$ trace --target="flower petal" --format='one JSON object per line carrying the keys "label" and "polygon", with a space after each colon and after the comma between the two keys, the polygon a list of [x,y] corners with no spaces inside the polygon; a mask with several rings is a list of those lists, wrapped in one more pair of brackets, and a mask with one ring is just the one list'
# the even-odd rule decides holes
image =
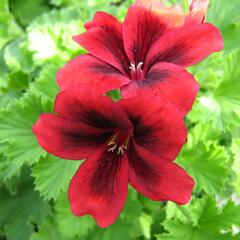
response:
{"label": "flower petal", "polygon": [[158,97],[149,96],[146,94],[137,97],[124,100],[123,99],[120,103],[126,111],[134,126],[134,132],[133,136],[135,143],[143,147],[147,153],[151,153],[166,160],[170,161],[174,160],[181,149],[183,145],[186,141],[186,130],[183,119],[174,105]]}
{"label": "flower petal", "polygon": [[96,220],[98,225],[101,227],[107,227],[115,222],[123,207],[127,197],[128,191],[129,169],[126,157],[114,154],[109,152],[105,153],[101,151],[97,153],[93,158],[89,159],[82,164],[70,183],[68,194],[72,211],[78,216],[89,214],[93,216]]}
{"label": "flower petal", "polygon": [[[123,24],[123,32],[124,46],[127,54],[131,62],[137,64],[141,62],[145,62],[146,55],[152,44],[157,40],[167,31],[174,28],[178,25],[180,20],[182,26],[184,19],[184,14],[178,9],[177,13],[174,8],[167,8],[163,7],[160,3],[155,0],[149,1],[138,0],[137,2],[130,7],[127,14]],[[181,13],[180,15],[179,10]]]}
{"label": "flower petal", "polygon": [[220,33],[217,28],[210,24],[203,23],[196,25],[183,27],[183,28],[170,32],[166,34],[155,43],[150,50],[147,57],[146,64],[146,72],[150,69],[153,64],[157,62],[169,62],[174,63],[180,65],[184,67],[190,66],[202,60],[212,53],[219,51],[223,48],[223,40]]}
{"label": "flower petal", "polygon": [[129,72],[129,68],[130,64],[125,53],[123,45],[122,34],[122,24],[114,17],[106,13],[98,12],[95,16],[92,22],[85,24],[87,31],[80,35],[72,37],[74,40],[86,49],[93,55],[98,58],[110,64],[121,71],[123,74],[127,74]]}
{"label": "flower petal", "polygon": [[88,86],[82,86],[79,88],[71,90],[69,89],[59,94],[58,95],[55,102],[54,111],[62,117],[72,120],[84,123],[99,129],[106,129],[106,130],[131,128],[132,125],[128,118],[126,114],[121,108],[117,102],[113,102],[111,99],[106,96],[99,96],[92,93]]}
{"label": "flower petal", "polygon": [[205,18],[208,8],[210,1],[208,0],[193,0],[190,6],[190,11],[189,16],[186,17],[186,21],[185,24],[197,24],[203,22],[204,22]]}
{"label": "flower petal", "polygon": [[168,200],[173,201],[179,204],[185,204],[189,202],[194,185],[193,179],[181,168],[177,165],[171,162],[165,161],[161,159],[156,159],[155,155],[150,156],[149,153],[146,157],[145,151],[141,151],[141,147],[131,146],[128,157],[130,162],[130,184],[139,192],[153,200],[160,201],[166,201]]}
{"label": "flower petal", "polygon": [[83,84],[90,84],[95,92],[101,94],[105,93],[111,90],[116,89],[128,83],[129,83],[130,79],[125,76],[117,69],[108,64],[103,61],[96,58],[88,54],[86,54],[77,57],[69,62],[62,68],[58,71],[57,76],[57,81],[59,86],[61,90],[67,89],[69,87],[71,88],[78,87]]}
{"label": "flower petal", "polygon": [[142,80],[135,81],[131,81],[128,85],[126,85],[121,88],[122,96],[126,98],[132,97],[149,92],[158,96],[164,96],[172,103],[177,107],[183,116],[191,109],[196,97],[199,90],[199,86],[191,74],[190,74],[181,67],[174,64],[162,62],[163,63],[158,63],[153,66],[148,73],[146,79]]}
{"label": "flower petal", "polygon": [[97,148],[102,147],[106,140],[110,138],[113,132],[107,131],[100,130],[78,121],[75,121],[51,114],[42,114],[33,128],[34,133],[40,146],[45,150],[50,153],[61,158],[69,159],[74,160],[81,160],[85,158],[90,154],[94,152]]}

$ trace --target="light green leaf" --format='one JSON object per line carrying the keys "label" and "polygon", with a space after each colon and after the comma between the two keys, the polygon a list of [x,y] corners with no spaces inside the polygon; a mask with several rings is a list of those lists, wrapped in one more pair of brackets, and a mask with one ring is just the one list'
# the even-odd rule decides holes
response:
{"label": "light green leaf", "polygon": [[33,69],[33,63],[31,51],[30,53],[27,49],[25,39],[17,39],[17,40],[10,42],[4,49],[4,57],[6,64],[11,71],[14,72],[20,71],[26,73],[30,73]]}
{"label": "light green leaf", "polygon": [[[178,213],[182,207],[175,207],[177,210],[177,214],[172,216],[166,220],[165,220],[163,224],[165,228],[169,233],[165,233],[158,236],[158,240],[164,239],[171,240],[175,240],[183,238],[187,240],[214,240],[218,239],[222,240],[235,239],[239,239],[239,236],[233,236],[232,227],[233,225],[240,226],[240,206],[236,206],[230,201],[222,209],[218,209],[215,202],[212,198],[206,197],[201,198],[203,199],[194,199],[185,209],[189,214],[185,216]],[[226,234],[221,233],[225,229]],[[186,217],[184,222],[183,220],[183,216]]]}
{"label": "light green leaf", "polygon": [[139,219],[142,232],[143,236],[147,239],[150,239],[151,235],[151,226],[153,222],[153,220],[151,216],[152,215],[149,215],[145,213],[143,213],[140,217]]}
{"label": "light green leaf", "polygon": [[240,138],[236,138],[238,139],[233,139],[231,147],[231,151],[232,151],[234,157],[234,161],[233,166],[232,166],[236,176],[235,175],[235,179],[234,184],[239,195],[240,193]]}
{"label": "light green leaf", "polygon": [[220,29],[222,34],[225,41],[225,50],[228,50],[233,49],[238,47],[238,43],[240,42],[240,37],[239,33],[240,29],[240,14],[238,6],[240,5],[240,0],[223,1],[215,0],[211,0],[211,2],[209,10],[207,16],[207,21],[215,25]]}
{"label": "light green leaf", "polygon": [[34,135],[32,131],[32,127],[38,118],[41,113],[47,112],[51,112],[52,106],[47,102],[43,103],[41,99],[31,94],[27,94],[26,96],[19,101],[15,101],[9,105],[7,109],[1,110],[0,115],[0,129],[1,127],[0,136],[1,142],[5,142],[9,144],[8,149],[4,154],[8,160],[8,164],[6,168],[2,171],[0,175],[6,180],[14,175],[19,174],[21,168],[25,163],[30,165],[37,161],[41,156],[46,156],[46,152],[39,146]]}
{"label": "light green leaf", "polygon": [[227,163],[228,157],[224,147],[220,146],[215,142],[210,141],[208,142],[191,142],[191,136],[188,143],[184,147],[178,159],[178,163],[194,178],[195,182],[195,189],[199,190],[203,189],[206,193],[211,194],[216,194],[220,192],[224,189],[224,186],[227,181],[229,177],[228,167]]}
{"label": "light green leaf", "polygon": [[38,18],[29,26],[27,30],[28,34],[28,46],[30,50],[34,52],[34,59],[36,62],[36,64],[41,64],[49,59],[53,62],[64,64],[68,60],[72,58],[74,53],[80,54],[81,47],[72,40],[72,35],[77,35],[83,32],[83,24],[80,18],[79,10],[75,9],[62,9],[59,11],[54,10],[48,14],[45,14]]}
{"label": "light green leaf", "polygon": [[45,99],[49,100],[53,102],[56,96],[59,91],[59,89],[56,82],[56,73],[59,68],[55,65],[53,64],[50,64],[43,66],[42,70],[39,72],[38,76],[35,81],[35,82],[30,85],[30,93],[31,91],[34,95],[42,97],[44,99]]}
{"label": "light green leaf", "polygon": [[15,20],[9,10],[8,1],[9,0],[1,0],[0,5],[0,45],[0,49],[9,41],[22,34],[22,31],[15,21]]}
{"label": "light green leaf", "polygon": [[[189,119],[193,122],[212,123],[212,126],[221,130],[231,130],[235,128],[239,125],[240,115],[240,94],[239,96],[240,82],[239,80],[240,76],[240,70],[236,67],[240,60],[240,51],[238,50],[231,53],[226,55],[226,54],[221,57],[221,62],[212,65],[211,62],[207,62],[208,66],[204,65],[203,64],[204,68],[197,68],[198,74],[202,71],[207,73],[209,68],[213,74],[207,74],[204,79],[206,88],[205,90],[202,85],[202,90],[192,111],[188,115]],[[212,85],[210,86],[211,81]]]}
{"label": "light green leaf", "polygon": [[80,165],[80,161],[72,161],[61,159],[51,155],[49,155],[45,158],[42,158],[37,162],[33,168],[32,174],[35,179],[35,187],[46,200],[57,199],[61,191],[66,191],[71,179],[74,175]]}

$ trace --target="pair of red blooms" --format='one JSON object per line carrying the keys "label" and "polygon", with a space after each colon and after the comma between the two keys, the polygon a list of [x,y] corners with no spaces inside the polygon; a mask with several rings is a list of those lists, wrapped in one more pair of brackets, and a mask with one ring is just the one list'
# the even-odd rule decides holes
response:
{"label": "pair of red blooms", "polygon": [[[183,69],[198,62],[214,52],[222,50],[223,40],[218,30],[212,25],[204,22],[206,12],[208,5],[208,0],[193,0],[187,17],[179,5],[168,9],[156,0],[138,0],[130,7],[123,23],[119,22],[115,17],[103,12],[98,12],[91,22],[85,24],[86,32],[73,38],[90,53],[75,58],[58,71],[57,79],[61,92],[57,97],[54,108],[55,114],[42,114],[33,129],[39,144],[48,152],[61,158],[75,160],[86,159],[71,181],[68,193],[70,203],[73,213],[79,216],[90,214],[95,218],[99,226],[106,227],[114,222],[123,208],[128,194],[128,184],[144,195],[153,200],[160,201],[170,200],[180,204],[186,204],[190,199],[194,183],[193,179],[181,168],[173,162],[186,140],[187,131],[183,119],[186,114],[191,108],[196,97],[199,87],[193,76]],[[103,94],[114,89],[120,89],[123,99],[115,102]]]}

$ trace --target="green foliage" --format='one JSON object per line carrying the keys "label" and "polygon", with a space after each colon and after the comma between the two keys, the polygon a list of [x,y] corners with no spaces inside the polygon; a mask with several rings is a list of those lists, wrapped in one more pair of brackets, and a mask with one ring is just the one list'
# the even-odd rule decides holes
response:
{"label": "green foliage", "polygon": [[22,34],[22,30],[21,29],[16,22],[13,16],[9,10],[8,0],[1,0],[0,5],[0,24],[0,49],[9,41]]}
{"label": "green foliage", "polygon": [[36,64],[41,64],[51,59],[51,62],[59,63],[61,60],[66,61],[73,56],[74,52],[81,53],[81,49],[77,44],[73,42],[71,36],[79,34],[83,31],[83,23],[79,17],[81,13],[77,10],[73,8],[67,8],[59,11],[53,10],[48,14],[44,14],[38,18],[28,26],[27,31],[28,45],[28,49],[34,53],[34,59]]}
{"label": "green foliage", "polygon": [[[85,53],[85,50],[72,40],[72,36],[84,32],[83,23],[90,20],[97,11],[106,11],[123,20],[129,6],[135,0],[89,0],[85,1],[73,0],[0,0],[0,7],[0,239],[15,240],[100,240],[157,240],[177,240],[181,239],[192,240],[239,240],[240,235],[236,229],[240,229],[240,207],[233,202],[240,197],[240,72],[238,65],[240,61],[240,14],[239,10],[240,0],[225,1],[221,0],[211,0],[207,19],[219,28],[225,40],[224,52],[214,54],[199,64],[189,69],[200,84],[201,89],[193,109],[185,119],[189,130],[187,142],[176,161],[195,179],[195,187],[192,200],[187,206],[179,206],[173,203],[155,202],[143,197],[129,186],[129,195],[125,206],[116,223],[106,229],[100,229],[90,216],[77,217],[72,214],[67,197],[67,191],[70,180],[82,162],[76,161],[67,161],[48,154],[40,148],[32,132],[32,127],[40,115],[45,112],[52,112],[54,100],[59,90],[56,83],[56,73],[58,69],[75,56]],[[189,1],[171,0],[168,5],[181,3],[187,13]],[[121,97],[119,91],[112,91],[107,94],[116,100]]]}
{"label": "green foliage", "polygon": [[59,199],[56,204],[57,218],[60,230],[64,236],[69,238],[86,236],[90,230],[92,230],[95,225],[94,220],[88,216],[85,216],[80,218],[73,215],[70,209],[69,203],[67,197],[67,193],[65,192]]}
{"label": "green foliage", "polygon": [[[240,238],[234,235],[232,229],[233,225],[240,227],[240,221],[239,217],[240,211],[240,207],[233,204],[233,202],[229,201],[227,203],[222,209],[219,209],[215,200],[209,197],[204,197],[200,199],[195,199],[191,203],[184,207],[180,207],[173,204],[170,204],[169,208],[171,212],[168,217],[163,223],[164,226],[168,233],[158,235],[158,240],[175,240],[183,238],[187,240],[200,240],[204,239],[209,240],[221,239],[225,240],[232,239],[238,239]],[[175,214],[172,214],[174,210]]]}
{"label": "green foliage", "polygon": [[44,203],[37,193],[33,190],[32,182],[28,175],[28,171],[24,171],[17,183],[15,187],[15,191],[13,193],[9,193],[6,189],[1,188],[0,197],[1,214],[0,217],[0,229],[5,231],[7,239],[11,240],[28,239],[30,235],[34,230],[34,226],[42,223],[46,216],[49,208],[47,203]]}
{"label": "green foliage", "polygon": [[[228,155],[224,147],[219,145],[216,141],[210,140],[211,136],[211,131],[207,125],[196,125],[188,135],[188,142],[183,148],[178,160],[178,163],[184,167],[191,176],[195,179],[196,183],[195,190],[203,190],[209,194],[218,194],[224,189],[224,185],[227,181],[229,177],[228,162]],[[203,133],[207,135],[202,137]]]}
{"label": "green foliage", "polygon": [[1,127],[0,138],[2,143],[7,143],[8,145],[7,150],[2,153],[7,159],[6,166],[1,172],[0,176],[4,179],[8,179],[14,175],[19,174],[21,167],[25,164],[31,165],[35,162],[42,156],[46,156],[46,153],[39,146],[32,132],[32,127],[38,118],[41,113],[46,112],[50,112],[52,107],[48,102],[44,102],[38,97],[32,94],[28,94],[19,101],[14,101],[5,109],[1,110],[0,115],[0,123]]}
{"label": "green foliage", "polygon": [[49,154],[47,157],[40,159],[38,163],[34,165],[32,174],[35,179],[35,184],[36,188],[46,200],[57,199],[61,191],[67,189],[70,180],[73,176],[78,168],[80,164],[78,161],[68,161],[55,157]]}

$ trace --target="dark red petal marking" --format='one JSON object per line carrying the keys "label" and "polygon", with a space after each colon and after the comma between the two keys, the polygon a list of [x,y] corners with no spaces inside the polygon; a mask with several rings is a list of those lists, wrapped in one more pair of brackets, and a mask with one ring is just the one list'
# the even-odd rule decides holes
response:
{"label": "dark red petal marking", "polygon": [[170,32],[164,35],[164,36],[154,43],[148,54],[146,62],[146,67],[145,71],[148,72],[155,62],[167,62],[174,63],[180,65],[184,67],[190,66],[202,60],[214,52],[220,51],[223,47],[223,40],[219,31],[217,28],[210,24],[203,23],[196,25],[183,27],[183,28]]}
{"label": "dark red petal marking", "polygon": [[131,62],[136,64],[136,65],[142,62],[144,63],[148,51],[152,44],[161,36],[162,36],[167,29],[167,23],[163,21],[160,16],[155,13],[150,9],[134,4],[129,9],[123,24],[123,32],[124,46],[127,54]]}
{"label": "dark red petal marking", "polygon": [[54,111],[61,115],[63,117],[85,123],[94,127],[101,129],[127,129],[132,127],[132,125],[128,118],[126,114],[117,103],[108,98],[109,97],[94,95],[88,87],[82,86],[83,87],[73,90],[65,91],[59,94],[56,99]]}
{"label": "dark red petal marking", "polygon": [[184,170],[175,164],[164,160],[153,155],[145,154],[145,151],[142,151],[142,148],[132,145],[130,146],[128,156],[130,164],[130,184],[138,191],[144,195],[154,200],[159,201],[166,201],[168,200],[173,201],[179,204],[186,204],[190,200],[194,182],[192,178],[186,174]]}
{"label": "dark red petal marking", "polygon": [[94,156],[83,163],[71,181],[68,194],[72,211],[77,215],[80,216],[87,214],[91,214],[96,220],[100,227],[106,227],[114,223],[121,211],[127,198],[129,174],[128,169],[128,162],[125,156],[114,154],[110,152],[98,151]]}
{"label": "dark red petal marking", "polygon": [[88,23],[85,25],[88,30],[84,33],[78,36],[74,36],[73,39],[82,46],[86,49],[93,55],[98,58],[110,64],[121,71],[124,75],[129,74],[129,69],[130,63],[124,51],[121,28],[122,30],[122,25],[117,19],[112,16],[105,13],[97,13],[92,22]]}
{"label": "dark red petal marking", "polygon": [[174,160],[181,149],[186,140],[186,130],[183,119],[174,105],[164,100],[159,97],[149,96],[147,94],[136,97],[124,100],[120,102],[123,107],[131,120],[134,127],[133,137],[135,142],[140,145],[145,149],[146,153],[151,152],[157,156],[161,157],[170,161]]}
{"label": "dark red petal marking", "polygon": [[79,56],[72,60],[59,70],[57,74],[57,81],[59,86],[61,90],[64,90],[70,87],[70,88],[81,87],[82,84],[88,84],[92,86],[94,92],[101,94],[105,93],[110,90],[117,89],[126,84],[130,81],[128,77],[124,76],[119,70],[110,65],[105,62],[98,59],[88,54]]}
{"label": "dark red petal marking", "polygon": [[164,96],[172,103],[177,107],[183,116],[191,109],[196,97],[199,90],[199,86],[191,74],[190,74],[185,70],[181,67],[174,64],[162,62],[154,65],[147,74],[146,79],[137,81],[133,81],[129,84],[121,88],[122,95],[124,98],[128,98],[136,96],[140,94],[144,94],[148,93],[153,94],[157,96]]}
{"label": "dark red petal marking", "polygon": [[34,133],[40,146],[48,152],[59,157],[67,159],[77,160],[81,160],[87,157],[91,154],[98,148],[105,145],[106,142],[113,133],[112,131],[104,131],[78,121],[70,119],[65,118],[51,114],[42,114],[37,122],[33,128]]}

